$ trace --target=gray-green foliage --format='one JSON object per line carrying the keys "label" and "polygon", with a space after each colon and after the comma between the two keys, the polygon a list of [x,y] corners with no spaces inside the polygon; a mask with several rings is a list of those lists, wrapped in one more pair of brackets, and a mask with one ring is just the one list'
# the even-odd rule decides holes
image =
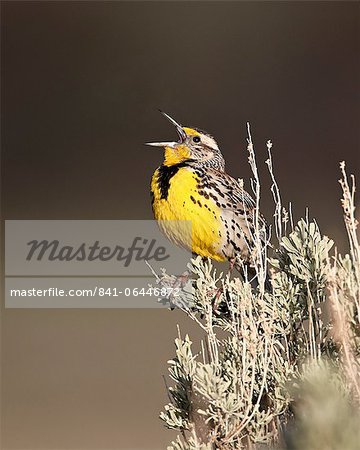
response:
{"label": "gray-green foliage", "polygon": [[293,358],[297,359],[308,354],[314,357],[321,354],[321,346],[324,346],[325,340],[328,330],[328,326],[324,326],[321,319],[322,313],[321,304],[326,298],[326,289],[329,266],[329,253],[334,243],[327,236],[322,236],[316,223],[306,221],[302,219],[297,224],[289,236],[282,237],[279,248],[276,252],[276,257],[271,259],[271,263],[277,270],[273,277],[274,293],[282,297],[287,305],[287,318],[289,337],[289,345]]}
{"label": "gray-green foliage", "polygon": [[[322,433],[326,434],[326,423],[321,423],[323,408],[333,408],[329,422],[335,421],[337,405],[349,419],[349,423],[339,440],[345,449],[355,449],[354,420],[359,416],[354,399],[360,391],[359,330],[359,284],[356,276],[359,262],[353,255],[331,257],[332,241],[321,234],[315,221],[300,220],[288,236],[280,236],[278,248],[274,249],[270,264],[272,292],[246,282],[241,277],[218,274],[210,262],[197,258],[193,260],[190,269],[193,275],[193,289],[185,291],[177,304],[205,332],[200,353],[194,354],[189,336],[176,338],[176,356],[169,363],[169,373],[173,383],[169,390],[171,400],[160,415],[167,427],[179,430],[180,434],[168,450],[265,448],[314,449],[340,448],[318,443]],[[164,272],[160,281],[167,285],[175,280]],[[310,401],[309,416],[303,406]],[[326,399],[326,383],[332,399]],[[332,358],[331,371],[327,362],[328,357]],[[319,428],[318,432],[313,430],[314,423]],[[339,428],[333,423],[333,433]],[[322,311],[327,304],[327,313]]]}
{"label": "gray-green foliage", "polygon": [[292,386],[291,392],[294,399],[294,407],[296,419],[288,428],[285,438],[289,449],[298,450],[316,450],[320,449],[349,450],[359,449],[360,437],[360,416],[359,409],[353,401],[347,385],[337,369],[332,362],[325,359],[305,365],[297,384]]}

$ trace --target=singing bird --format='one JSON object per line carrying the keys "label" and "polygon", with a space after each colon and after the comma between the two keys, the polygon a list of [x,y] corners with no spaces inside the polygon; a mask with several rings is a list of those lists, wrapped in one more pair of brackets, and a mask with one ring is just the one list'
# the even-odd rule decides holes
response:
{"label": "singing bird", "polygon": [[[195,254],[218,261],[228,261],[240,271],[241,262],[248,266],[251,276],[255,275],[254,267],[256,255],[254,251],[255,217],[256,206],[254,200],[243,188],[241,183],[226,173],[224,158],[215,139],[208,133],[197,128],[183,127],[167,114],[161,112],[176,128],[179,138],[178,142],[153,142],[145,144],[164,148],[164,161],[156,170],[152,176],[151,185],[152,206],[154,215],[165,235],[174,243],[189,250]],[[266,240],[266,222],[260,214],[259,216],[261,239]]]}

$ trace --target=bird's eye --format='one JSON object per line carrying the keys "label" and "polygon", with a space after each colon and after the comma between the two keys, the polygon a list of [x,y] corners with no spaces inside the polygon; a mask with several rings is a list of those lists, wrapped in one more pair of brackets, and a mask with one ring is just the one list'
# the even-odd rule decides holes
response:
{"label": "bird's eye", "polygon": [[198,136],[194,136],[192,140],[194,140],[192,141],[196,143],[200,142],[200,137]]}

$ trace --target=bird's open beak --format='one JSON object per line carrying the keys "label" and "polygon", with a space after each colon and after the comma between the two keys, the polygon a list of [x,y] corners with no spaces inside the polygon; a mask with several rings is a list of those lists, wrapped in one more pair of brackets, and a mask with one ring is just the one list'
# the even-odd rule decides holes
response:
{"label": "bird's open beak", "polygon": [[181,125],[176,122],[176,121],[163,111],[159,110],[176,128],[178,134],[180,139],[178,142],[154,142],[146,143],[145,145],[160,147],[169,147],[173,148],[174,147],[180,143],[184,142],[187,136]]}

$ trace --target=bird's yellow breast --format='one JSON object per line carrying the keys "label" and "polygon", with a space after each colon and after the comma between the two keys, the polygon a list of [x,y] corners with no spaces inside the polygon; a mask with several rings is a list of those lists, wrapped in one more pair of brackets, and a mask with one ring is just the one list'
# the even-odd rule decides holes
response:
{"label": "bird's yellow breast", "polygon": [[153,209],[155,217],[163,231],[173,242],[199,255],[221,261],[226,259],[220,251],[224,231],[220,216],[220,209],[215,203],[213,199],[200,194],[197,185],[200,180],[198,175],[190,168],[177,165],[172,167],[162,166],[156,170],[152,178],[151,187],[153,198]]}

